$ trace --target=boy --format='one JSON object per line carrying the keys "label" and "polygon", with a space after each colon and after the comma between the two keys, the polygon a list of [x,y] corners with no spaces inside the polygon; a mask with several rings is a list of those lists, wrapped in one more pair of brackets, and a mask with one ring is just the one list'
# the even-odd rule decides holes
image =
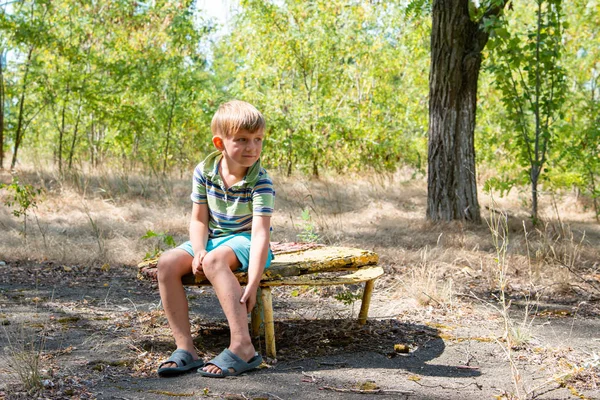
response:
{"label": "boy", "polygon": [[[209,155],[194,171],[192,198],[193,205],[190,226],[190,241],[163,254],[158,261],[158,276],[160,297],[178,349],[158,367],[159,376],[171,376],[199,368],[198,372],[205,376],[218,377],[236,375],[259,366],[263,359],[255,350],[250,337],[247,320],[247,315],[255,305],[257,289],[264,269],[268,267],[273,257],[269,247],[270,231],[270,219],[273,211],[274,193],[272,182],[260,163],[265,127],[265,119],[255,107],[246,102],[234,100],[220,106],[211,121],[212,141],[217,151]],[[180,277],[191,272],[206,277],[212,284],[230,326],[230,345],[218,356],[205,364],[199,360],[192,341],[186,296]],[[233,273],[237,270],[248,271],[248,283],[243,291]]]}

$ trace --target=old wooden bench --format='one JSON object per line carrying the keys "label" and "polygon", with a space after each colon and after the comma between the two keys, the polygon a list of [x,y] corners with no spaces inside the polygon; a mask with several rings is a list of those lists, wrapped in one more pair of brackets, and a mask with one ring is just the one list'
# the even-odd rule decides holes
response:
{"label": "old wooden bench", "polygon": [[[257,305],[251,313],[251,332],[253,337],[258,337],[261,333],[261,327],[264,328],[264,333],[267,357],[276,358],[276,349],[271,289],[275,286],[293,285],[298,286],[317,286],[365,283],[363,291],[361,307],[358,318],[359,324],[366,324],[370,302],[375,280],[385,272],[378,265],[378,255],[370,251],[345,247],[332,247],[320,245],[303,243],[272,243],[271,247],[275,256],[271,266],[263,274],[257,296]],[[138,264],[140,279],[156,279],[156,273],[157,257]],[[190,274],[182,277],[182,284],[187,285],[211,285],[207,280]],[[241,285],[247,283],[247,273],[235,273]]]}

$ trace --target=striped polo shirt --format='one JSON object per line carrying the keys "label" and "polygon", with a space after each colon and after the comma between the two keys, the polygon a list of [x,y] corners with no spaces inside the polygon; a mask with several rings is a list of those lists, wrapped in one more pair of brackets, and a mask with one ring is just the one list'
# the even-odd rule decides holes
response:
{"label": "striped polo shirt", "polygon": [[251,232],[253,215],[272,216],[273,210],[275,193],[272,182],[265,169],[261,167],[259,160],[249,168],[245,177],[227,189],[219,173],[219,168],[222,155],[220,151],[216,151],[208,156],[204,161],[197,165],[194,171],[191,199],[195,204],[208,204],[209,214],[209,238],[215,238],[243,232]]}

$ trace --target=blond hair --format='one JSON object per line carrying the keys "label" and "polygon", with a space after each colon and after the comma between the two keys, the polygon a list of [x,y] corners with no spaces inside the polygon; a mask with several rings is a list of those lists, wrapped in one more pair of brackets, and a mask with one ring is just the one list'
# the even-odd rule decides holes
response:
{"label": "blond hair", "polygon": [[264,129],[266,124],[264,117],[254,106],[246,102],[238,100],[232,100],[221,105],[216,112],[212,119],[211,128],[213,136],[226,137],[236,133],[241,130],[245,130],[251,133],[254,133]]}

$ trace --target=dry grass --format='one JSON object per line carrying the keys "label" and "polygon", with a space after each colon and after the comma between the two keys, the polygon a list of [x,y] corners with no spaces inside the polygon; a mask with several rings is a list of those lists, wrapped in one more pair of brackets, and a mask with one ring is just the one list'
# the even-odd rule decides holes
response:
{"label": "dry grass", "polygon": [[[451,305],[456,295],[476,283],[481,290],[493,290],[497,285],[495,251],[488,227],[460,223],[434,224],[425,220],[426,184],[424,178],[411,179],[409,174],[399,172],[395,174],[360,176],[327,176],[318,181],[298,176],[290,178],[275,175],[277,196],[273,240],[294,242],[302,231],[302,210],[308,209],[322,243],[355,246],[374,250],[380,254],[382,264],[390,273],[385,286],[397,296],[412,297],[420,305]],[[0,209],[0,254],[3,260],[49,260],[64,264],[134,265],[158,244],[155,240],[140,240],[148,230],[171,235],[178,243],[187,239],[187,226],[191,208],[189,198],[190,183],[188,178],[127,174],[121,171],[72,172],[61,177],[55,171],[38,169],[34,173],[28,170],[18,172],[23,181],[46,190],[35,211],[40,225],[30,224],[27,247],[20,233],[20,223],[5,206]],[[592,244],[600,242],[600,228],[590,211],[586,211],[573,192],[557,197],[541,197],[541,212],[544,224],[534,228],[528,220],[527,194],[514,191],[504,198],[498,199],[496,207],[508,213],[507,229],[512,239],[506,251],[508,275],[507,289],[549,293],[565,293],[577,289],[577,285],[587,288],[600,267],[600,249]],[[480,197],[484,216],[488,216],[492,198],[482,193]],[[10,174],[1,172],[1,182],[10,182]],[[0,199],[7,194],[0,192]]]}
{"label": "dry grass", "polygon": [[2,356],[0,359],[6,367],[18,380],[19,385],[27,392],[32,393],[38,390],[42,387],[41,368],[43,351],[45,350],[45,339],[43,332],[39,333],[20,325],[11,329],[4,327],[3,332],[8,345],[4,347]]}

